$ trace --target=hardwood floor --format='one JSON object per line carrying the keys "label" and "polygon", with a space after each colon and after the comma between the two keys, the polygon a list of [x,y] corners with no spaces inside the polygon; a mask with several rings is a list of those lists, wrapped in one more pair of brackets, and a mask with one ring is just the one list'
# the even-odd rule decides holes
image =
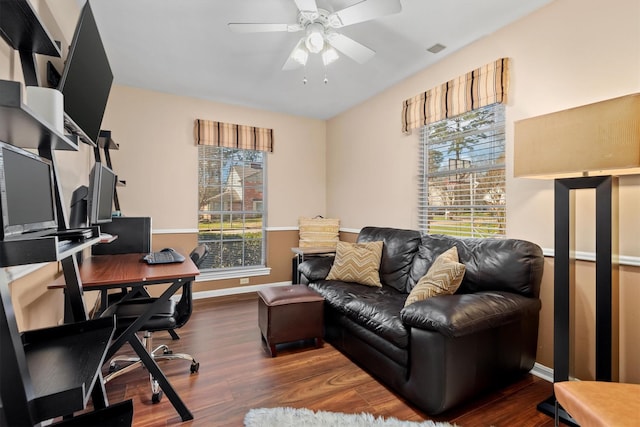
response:
{"label": "hardwood floor", "polygon": [[[257,325],[257,298],[255,294],[195,301],[194,313],[186,326],[179,330],[180,340],[171,341],[167,333],[154,334],[154,344],[168,343],[174,352],[186,352],[194,355],[200,363],[200,371],[196,374],[189,374],[189,363],[185,361],[173,361],[161,362],[161,367],[194,416],[194,420],[183,423],[165,395],[159,404],[152,404],[148,376],[142,369],[115,379],[106,385],[110,402],[134,399],[134,426],[242,426],[244,416],[250,408],[284,406],[350,413],[368,412],[377,416],[394,417],[404,420],[419,421],[428,419],[452,422],[461,427],[488,426],[553,426],[553,419],[536,411],[536,404],[549,396],[552,390],[552,384],[531,375],[506,388],[484,396],[468,404],[436,417],[429,417],[395,395],[326,342],[321,350],[310,346],[292,345],[284,348],[278,347],[278,357],[267,357]],[[126,345],[123,350],[130,352]]]}

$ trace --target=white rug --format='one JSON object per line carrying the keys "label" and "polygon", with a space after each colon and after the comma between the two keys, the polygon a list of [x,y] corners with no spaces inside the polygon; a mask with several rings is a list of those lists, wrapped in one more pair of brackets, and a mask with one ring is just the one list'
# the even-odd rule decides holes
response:
{"label": "white rug", "polygon": [[244,427],[296,427],[300,426],[309,427],[430,427],[456,427],[453,424],[429,421],[417,422],[404,421],[393,418],[376,417],[368,413],[354,414],[349,414],[320,411],[315,412],[308,409],[300,409],[284,407],[278,408],[265,408],[251,409],[246,415],[244,421]]}

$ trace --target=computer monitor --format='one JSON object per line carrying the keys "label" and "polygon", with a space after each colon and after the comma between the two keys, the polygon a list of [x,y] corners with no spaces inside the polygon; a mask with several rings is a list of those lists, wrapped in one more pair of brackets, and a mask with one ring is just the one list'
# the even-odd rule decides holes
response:
{"label": "computer monitor", "polygon": [[[91,142],[96,143],[113,80],[113,75],[90,4],[86,2],[81,12],[69,50],[64,69],[57,89],[63,94],[65,116],[81,129]],[[65,123],[71,132],[78,131],[75,127]],[[85,135],[80,134],[81,138]]]}
{"label": "computer monitor", "polygon": [[87,198],[88,221],[90,225],[94,225],[112,221],[112,210],[115,188],[117,177],[111,169],[102,163],[96,163],[92,169],[90,176],[90,180]]}
{"label": "computer monitor", "polygon": [[0,217],[1,225],[0,237],[3,241],[31,237],[37,237],[54,232],[58,228],[55,198],[53,168],[51,162],[25,150],[0,141]]}

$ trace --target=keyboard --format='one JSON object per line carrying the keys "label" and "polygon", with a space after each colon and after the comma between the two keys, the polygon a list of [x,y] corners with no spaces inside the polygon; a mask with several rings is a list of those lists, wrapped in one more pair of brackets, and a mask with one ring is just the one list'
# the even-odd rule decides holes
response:
{"label": "keyboard", "polygon": [[179,253],[172,249],[167,249],[157,252],[153,252],[148,254],[143,257],[144,261],[151,265],[156,264],[178,263],[184,261],[185,257]]}

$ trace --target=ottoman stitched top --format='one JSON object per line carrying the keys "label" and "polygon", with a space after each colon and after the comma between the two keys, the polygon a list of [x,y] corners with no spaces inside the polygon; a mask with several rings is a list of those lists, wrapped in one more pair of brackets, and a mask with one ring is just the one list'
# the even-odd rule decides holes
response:
{"label": "ottoman stitched top", "polygon": [[259,290],[258,294],[262,299],[266,305],[271,306],[283,305],[287,304],[309,302],[316,302],[324,300],[322,296],[313,290],[304,285],[289,285],[285,286],[271,287]]}

